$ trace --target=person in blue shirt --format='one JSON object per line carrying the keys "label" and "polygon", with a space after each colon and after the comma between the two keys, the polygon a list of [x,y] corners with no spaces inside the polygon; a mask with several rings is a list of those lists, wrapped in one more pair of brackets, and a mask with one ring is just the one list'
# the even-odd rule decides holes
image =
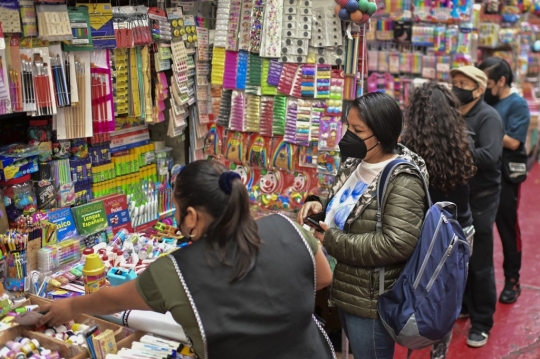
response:
{"label": "person in blue shirt", "polygon": [[[484,98],[485,102],[495,108],[503,120],[505,128],[505,135],[503,139],[504,151],[524,151],[524,147],[530,122],[530,113],[528,103],[520,96],[512,90],[513,74],[509,64],[505,60],[495,57],[490,57],[482,62],[479,67],[488,76],[487,88]],[[502,175],[500,202],[496,218],[496,223],[503,246],[504,260],[503,264],[505,279],[505,286],[499,298],[499,302],[509,304],[516,302],[520,294],[519,274],[522,260],[522,243],[518,217],[518,212],[520,193],[520,184],[512,183]]]}

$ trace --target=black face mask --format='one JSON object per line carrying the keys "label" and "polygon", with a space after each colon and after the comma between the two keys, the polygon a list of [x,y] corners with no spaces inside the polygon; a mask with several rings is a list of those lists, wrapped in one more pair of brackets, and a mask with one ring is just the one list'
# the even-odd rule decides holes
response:
{"label": "black face mask", "polygon": [[484,95],[484,100],[488,105],[493,106],[497,103],[498,103],[500,99],[499,95],[493,95],[492,90],[493,89],[486,89],[486,91]]}
{"label": "black face mask", "polygon": [[338,145],[340,150],[341,157],[344,159],[351,157],[351,158],[364,159],[368,152],[378,145],[377,144],[368,150],[364,141],[375,136],[373,135],[365,139],[362,139],[349,130],[347,130],[345,134],[340,141]]}
{"label": "black face mask", "polygon": [[476,89],[472,90],[468,90],[459,88],[460,87],[452,86],[452,91],[460,101],[462,105],[466,105],[474,101],[475,99],[473,93]]}

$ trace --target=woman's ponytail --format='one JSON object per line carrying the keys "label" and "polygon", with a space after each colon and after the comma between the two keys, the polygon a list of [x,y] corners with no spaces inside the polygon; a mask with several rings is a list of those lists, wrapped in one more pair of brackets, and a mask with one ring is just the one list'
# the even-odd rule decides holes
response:
{"label": "woman's ponytail", "polygon": [[233,172],[223,172],[220,177],[219,183],[222,190],[229,195],[228,203],[221,216],[212,227],[214,233],[207,233],[214,238],[218,245],[216,253],[220,262],[228,262],[227,254],[230,254],[231,245],[236,248],[233,250],[234,254],[234,263],[230,263],[233,267],[233,275],[231,281],[241,280],[249,271],[255,262],[261,242],[258,232],[258,227],[250,212],[248,192],[242,182],[239,175]]}
{"label": "woman's ponytail", "polygon": [[179,213],[187,213],[187,208],[191,207],[204,212],[211,216],[213,221],[205,230],[205,240],[206,252],[209,263],[216,259],[221,263],[233,268],[232,281],[239,280],[247,275],[255,262],[261,242],[258,232],[257,224],[251,215],[248,193],[238,174],[227,170],[222,164],[214,161],[200,160],[188,164],[177,177],[174,189],[174,194]]}

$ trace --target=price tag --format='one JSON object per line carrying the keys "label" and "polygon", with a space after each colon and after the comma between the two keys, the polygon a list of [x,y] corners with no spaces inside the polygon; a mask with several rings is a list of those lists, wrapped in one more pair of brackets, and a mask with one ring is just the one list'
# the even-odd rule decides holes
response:
{"label": "price tag", "polygon": [[436,68],[437,68],[437,72],[449,73],[450,71],[450,64],[446,63],[437,63]]}
{"label": "price tag", "polygon": [[436,70],[433,68],[426,68],[426,67],[422,69],[422,77],[428,79],[435,79],[436,75]]}

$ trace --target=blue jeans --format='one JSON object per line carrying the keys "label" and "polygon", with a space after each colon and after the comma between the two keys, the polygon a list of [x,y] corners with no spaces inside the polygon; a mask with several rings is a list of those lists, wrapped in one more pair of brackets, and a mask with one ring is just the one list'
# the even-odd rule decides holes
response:
{"label": "blue jeans", "polygon": [[363,359],[393,359],[395,342],[384,327],[380,319],[363,318],[347,313],[339,308],[339,315],[342,325],[350,344],[354,358]]}

